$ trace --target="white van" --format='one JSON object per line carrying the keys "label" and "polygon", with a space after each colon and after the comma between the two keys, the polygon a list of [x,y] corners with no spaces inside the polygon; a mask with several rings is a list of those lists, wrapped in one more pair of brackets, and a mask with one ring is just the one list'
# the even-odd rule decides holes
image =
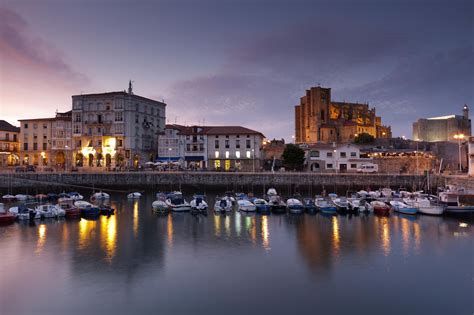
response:
{"label": "white van", "polygon": [[374,173],[378,172],[378,165],[373,163],[365,163],[367,164],[362,164],[357,168],[357,172],[360,173]]}

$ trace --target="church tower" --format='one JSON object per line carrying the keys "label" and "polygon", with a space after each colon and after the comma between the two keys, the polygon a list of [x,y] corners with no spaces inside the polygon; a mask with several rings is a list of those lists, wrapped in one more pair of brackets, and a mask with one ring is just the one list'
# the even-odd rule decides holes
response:
{"label": "church tower", "polygon": [[467,104],[465,104],[463,108],[463,116],[465,119],[469,119],[469,110]]}

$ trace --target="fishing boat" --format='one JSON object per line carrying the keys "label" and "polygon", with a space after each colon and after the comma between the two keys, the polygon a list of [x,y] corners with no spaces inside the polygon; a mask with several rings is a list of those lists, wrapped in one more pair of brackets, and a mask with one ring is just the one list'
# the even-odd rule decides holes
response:
{"label": "fishing boat", "polygon": [[32,220],[39,219],[41,218],[39,214],[37,213],[35,209],[32,209],[27,207],[23,205],[19,205],[21,206],[17,206],[9,208],[8,212],[13,215],[20,220]]}
{"label": "fishing boat", "polygon": [[346,213],[349,211],[350,207],[348,202],[346,198],[344,197],[333,198],[333,202],[336,207],[338,212],[342,213]]}
{"label": "fishing boat", "polygon": [[24,194],[17,194],[16,196],[15,194],[15,199],[18,201],[23,202],[21,201],[26,201],[28,198],[28,196]]}
{"label": "fishing boat", "polygon": [[36,212],[39,214],[42,219],[55,218],[64,217],[65,215],[65,210],[56,205],[48,204],[44,204],[46,205],[39,205],[35,207]]}
{"label": "fishing boat", "polygon": [[393,210],[400,213],[404,214],[415,215],[418,213],[418,208],[416,204],[414,203],[412,203],[409,205],[404,202],[397,200],[393,200],[389,202]]}
{"label": "fishing boat", "polygon": [[160,192],[156,194],[157,201],[156,199],[152,204],[152,207],[154,211],[161,214],[168,213],[169,211],[169,207],[167,203],[166,202],[166,194],[161,192]]}
{"label": "fishing boat", "polygon": [[266,214],[271,212],[271,208],[267,201],[265,199],[259,198],[254,198],[253,201],[252,201],[256,208],[256,211],[259,213]]}
{"label": "fishing boat", "polygon": [[419,213],[425,214],[428,215],[442,215],[444,211],[445,207],[444,205],[440,204],[438,199],[436,198],[418,198],[417,201],[419,209],[418,208]]}
{"label": "fishing boat", "polygon": [[81,212],[79,208],[75,206],[74,205],[74,199],[70,198],[62,198],[58,199],[58,206],[65,211],[65,217],[68,218],[79,218],[81,214]]}
{"label": "fishing boat", "polygon": [[304,198],[303,201],[304,206],[306,211],[309,213],[315,213],[317,210],[316,204],[312,198]]}
{"label": "fishing boat", "polygon": [[191,207],[189,203],[184,199],[182,193],[178,191],[168,194],[167,197],[166,202],[169,207],[171,211],[177,212],[181,212],[190,211]]}
{"label": "fishing boat", "polygon": [[385,202],[374,200],[376,201],[371,201],[370,204],[373,208],[373,210],[374,214],[381,215],[389,215],[390,213],[390,206],[388,206]]}
{"label": "fishing boat", "polygon": [[304,213],[304,209],[305,209],[303,204],[299,199],[295,198],[289,198],[286,203],[288,211],[293,214],[299,214]]}
{"label": "fishing boat", "polygon": [[201,194],[197,194],[193,196],[193,198],[190,203],[191,209],[193,213],[207,213],[208,205],[206,201],[205,200],[205,196]]}
{"label": "fishing boat", "polygon": [[226,190],[225,195],[234,205],[236,202],[235,195],[233,191],[227,191]]}
{"label": "fishing boat", "polygon": [[328,214],[336,214],[337,212],[337,208],[334,204],[331,199],[320,197],[322,198],[316,198],[315,203],[318,210],[323,213]]}
{"label": "fishing boat", "polygon": [[3,203],[0,203],[0,225],[5,225],[10,224],[14,222],[16,218],[16,216],[11,213],[7,212]]}
{"label": "fishing boat", "polygon": [[347,201],[349,206],[349,210],[356,213],[365,211],[365,209],[364,205],[361,204],[361,199],[355,198],[348,198]]}
{"label": "fishing boat", "polygon": [[217,197],[214,206],[214,211],[219,213],[223,213],[232,211],[232,203],[230,199],[226,196],[221,198]]}
{"label": "fishing boat", "polygon": [[282,200],[280,196],[276,195],[269,195],[269,200],[268,202],[271,208],[271,211],[274,213],[286,213],[287,207],[286,208],[286,203]]}
{"label": "fishing boat", "polygon": [[100,212],[100,209],[92,204],[88,202],[84,201],[76,201],[75,200],[74,205],[80,209],[81,213],[82,216],[89,217],[94,217],[99,216]]}
{"label": "fishing boat", "polygon": [[143,195],[139,192],[132,192],[134,193],[129,193],[127,196],[128,199],[138,199]]}
{"label": "fishing boat", "polygon": [[110,199],[110,195],[106,193],[102,192],[97,192],[99,193],[95,193],[91,196],[90,200],[94,202],[97,201]]}
{"label": "fishing boat", "polygon": [[238,199],[237,202],[239,211],[248,212],[252,212],[256,211],[256,207],[253,203],[246,199]]}

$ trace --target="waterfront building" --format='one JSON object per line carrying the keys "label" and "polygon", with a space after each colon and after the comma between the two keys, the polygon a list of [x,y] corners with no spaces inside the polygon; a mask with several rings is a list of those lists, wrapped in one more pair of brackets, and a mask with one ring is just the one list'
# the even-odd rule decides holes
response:
{"label": "waterfront building", "polygon": [[319,144],[303,145],[303,149],[305,150],[307,170],[315,172],[356,172],[357,170],[362,164],[372,162],[372,159],[368,158],[361,158],[359,147],[353,144],[340,144],[332,143],[334,144],[317,143]]}
{"label": "waterfront building", "polygon": [[467,139],[471,134],[471,121],[469,118],[469,109],[467,105],[464,105],[462,115],[451,115],[427,118],[422,118],[413,123],[413,139],[417,141],[427,141],[431,142],[444,141],[448,141],[457,142],[455,135],[463,134]]}
{"label": "waterfront building", "polygon": [[179,125],[166,124],[164,131],[158,136],[158,156],[157,161],[164,162],[179,162],[182,167],[184,167],[184,158],[185,154],[184,149],[185,137],[181,132],[187,127]]}
{"label": "waterfront building", "polygon": [[377,116],[375,108],[370,108],[368,104],[343,102],[336,102],[331,100],[331,88],[313,87],[306,91],[306,95],[300,98],[300,104],[295,106],[295,143],[341,143],[353,141],[357,134],[366,133],[371,135],[376,138],[392,138],[391,127],[382,125],[381,117]]}
{"label": "waterfront building", "polygon": [[0,168],[5,168],[3,167],[18,165],[20,160],[19,153],[19,140],[20,128],[14,126],[4,120],[0,120]]}
{"label": "waterfront building", "polygon": [[474,176],[474,137],[470,137],[469,139],[468,146],[468,161],[469,159],[468,168],[468,172],[469,176]]}
{"label": "waterfront building", "polygon": [[55,119],[51,121],[51,151],[52,165],[58,170],[60,169],[67,170],[70,165],[72,145],[72,111],[61,113],[56,113]]}
{"label": "waterfront building", "polygon": [[99,170],[106,169],[137,167],[145,163],[156,159],[158,151],[158,135],[165,129],[165,103],[134,94],[130,81],[128,91],[110,92],[94,94],[72,95],[73,153],[73,161],[75,166],[79,168]]}
{"label": "waterfront building", "polygon": [[56,118],[37,118],[35,119],[24,119],[20,120],[20,134],[19,138],[20,146],[20,160],[22,165],[32,165],[42,167],[48,166],[51,158],[51,140],[52,122]]}

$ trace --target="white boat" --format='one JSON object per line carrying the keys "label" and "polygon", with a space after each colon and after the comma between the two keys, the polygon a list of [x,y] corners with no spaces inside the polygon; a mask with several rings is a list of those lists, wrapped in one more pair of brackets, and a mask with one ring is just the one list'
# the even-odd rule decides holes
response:
{"label": "white boat", "polygon": [[418,210],[418,206],[416,203],[412,202],[411,204],[407,204],[404,202],[397,200],[393,200],[389,202],[393,210],[400,213],[405,214],[410,214],[412,215],[417,214]]}
{"label": "white boat", "polygon": [[277,192],[275,188],[269,188],[267,192],[267,196],[269,197],[272,196],[276,196],[277,194]]}
{"label": "white boat", "polygon": [[153,202],[152,205],[153,210],[160,212],[167,212],[169,211],[169,207],[165,200],[157,200]]}
{"label": "white boat", "polygon": [[60,207],[56,205],[46,204],[48,205],[40,205],[35,208],[36,212],[39,214],[41,218],[51,218],[64,217],[65,215],[65,210]]}
{"label": "white boat", "polygon": [[104,200],[109,199],[110,197],[110,195],[106,193],[102,192],[97,192],[99,193],[94,193],[91,197],[91,201]]}
{"label": "white boat", "polygon": [[7,195],[3,195],[2,198],[4,201],[8,201],[7,202],[16,200],[16,197],[15,196],[10,194],[5,194]]}
{"label": "white boat", "polygon": [[249,212],[253,212],[256,211],[256,206],[248,200],[244,199],[240,199],[242,200],[237,200],[238,208],[239,211]]}
{"label": "white boat", "polygon": [[228,212],[232,211],[232,202],[228,197],[225,197],[221,198],[216,198],[216,200],[214,206],[214,211],[217,212]]}
{"label": "white boat", "polygon": [[295,198],[289,198],[286,203],[289,212],[295,214],[299,214],[304,212],[304,207],[303,203],[299,200]]}
{"label": "white boat", "polygon": [[207,210],[208,206],[208,205],[204,199],[205,199],[204,196],[200,195],[197,195],[191,200],[190,205],[192,210],[204,211]]}
{"label": "white boat", "polygon": [[28,195],[22,194],[19,194],[15,195],[16,200],[19,201],[24,201],[28,200]]}
{"label": "white boat", "polygon": [[367,210],[363,206],[360,201],[360,199],[356,198],[348,198],[347,201],[349,205],[349,208],[351,211],[358,212]]}
{"label": "white boat", "polygon": [[77,192],[71,192],[67,194],[68,196],[74,200],[82,200],[83,198],[83,196]]}
{"label": "white boat", "polygon": [[168,195],[166,201],[167,204],[171,210],[172,211],[179,212],[190,211],[191,207],[189,203],[184,199],[182,193],[180,192],[173,192]]}
{"label": "white boat", "polygon": [[74,202],[74,206],[75,206],[80,209],[84,209],[92,207],[94,207],[94,205],[86,201],[79,200]]}
{"label": "white boat", "polygon": [[432,215],[442,215],[444,211],[444,206],[430,200],[426,198],[420,198],[416,200],[418,205],[419,210],[418,211],[423,214]]}
{"label": "white boat", "polygon": [[338,197],[340,198],[335,198],[334,197],[333,202],[336,206],[338,211],[343,212],[347,212],[350,208],[350,206],[348,200],[344,197]]}
{"label": "white boat", "polygon": [[128,200],[129,199],[138,199],[143,195],[139,192],[134,192],[127,195]]}
{"label": "white boat", "polygon": [[37,212],[36,210],[29,208],[25,206],[17,206],[9,208],[8,212],[14,215],[20,220],[31,220],[40,219],[41,217]]}

